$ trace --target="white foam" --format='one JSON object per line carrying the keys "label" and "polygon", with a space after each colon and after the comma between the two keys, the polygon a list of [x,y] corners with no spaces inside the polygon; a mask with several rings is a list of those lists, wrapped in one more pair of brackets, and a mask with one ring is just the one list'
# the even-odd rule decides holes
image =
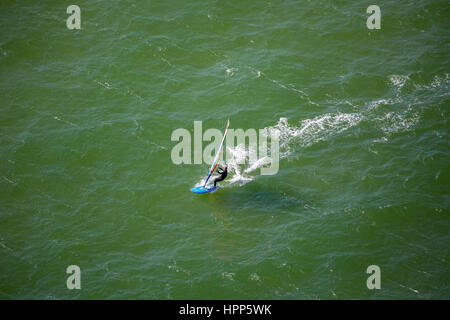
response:
{"label": "white foam", "polygon": [[394,86],[400,89],[404,86],[409,79],[409,77],[405,75],[392,75],[388,77],[390,78],[389,79]]}
{"label": "white foam", "polygon": [[379,124],[380,129],[387,134],[389,134],[408,131],[418,123],[420,118],[418,113],[412,111],[410,107],[403,113],[398,113],[390,112],[381,117],[375,119]]}
{"label": "white foam", "polygon": [[444,73],[446,74],[442,76],[436,75],[434,76],[432,81],[428,84],[415,84],[414,86],[418,89],[432,89],[441,87],[443,85],[448,85],[450,82],[450,78],[448,73]]}
{"label": "white foam", "polygon": [[255,159],[256,150],[250,147],[246,147],[242,145],[239,145],[235,147],[226,146],[227,158],[227,164],[229,172],[233,176],[229,179],[229,183],[241,182],[239,183],[244,184],[254,179],[246,174],[248,173],[245,167],[247,165],[251,167],[255,163],[252,163],[252,159]]}
{"label": "white foam", "polygon": [[286,118],[280,118],[279,122],[275,126],[267,128],[271,134],[278,134],[280,138],[280,155],[285,157],[291,154],[290,146],[293,141],[296,142],[295,146],[304,148],[342,132],[358,124],[363,118],[361,114],[355,113],[340,113],[326,114],[310,119],[302,120],[300,126],[290,126],[288,123]]}
{"label": "white foam", "polygon": [[[287,118],[281,118],[276,125],[264,128],[269,136],[277,135],[279,139],[279,160],[284,159],[299,149],[308,147],[320,141],[323,141],[356,125],[363,119],[362,115],[357,113],[336,113],[334,114],[327,114],[310,119],[302,120],[299,126],[289,125]],[[233,184],[237,183],[240,185],[246,184],[254,179],[255,175],[251,175],[257,170],[271,162],[270,154],[264,157],[258,159],[256,156],[256,150],[247,146],[239,145],[234,147],[226,146],[227,158],[227,162],[229,173],[228,183]]]}
{"label": "white foam", "polygon": [[[279,160],[287,158],[293,153],[309,147],[319,142],[324,141],[357,125],[364,119],[375,123],[379,129],[388,134],[408,130],[417,124],[420,118],[418,113],[414,112],[410,106],[403,113],[393,112],[389,112],[379,117],[374,117],[371,111],[373,108],[377,108],[380,104],[388,104],[395,103],[397,99],[382,99],[371,102],[369,109],[361,113],[329,113],[309,119],[302,120],[299,125],[290,125],[287,118],[282,117],[275,125],[264,128],[269,136],[277,135],[279,140]],[[266,156],[259,159],[256,156],[256,150],[247,146],[239,145],[234,147],[226,145],[226,163],[228,167],[228,178],[223,184],[224,186],[237,184],[242,185],[251,181],[260,173],[256,171],[271,162],[270,146]],[[375,141],[385,143],[389,140],[385,137],[380,140]],[[196,185],[204,184],[203,180]]]}

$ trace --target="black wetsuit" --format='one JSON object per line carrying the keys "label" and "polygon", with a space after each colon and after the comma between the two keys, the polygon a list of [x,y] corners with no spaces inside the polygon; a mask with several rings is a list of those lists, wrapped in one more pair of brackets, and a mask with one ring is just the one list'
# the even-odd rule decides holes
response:
{"label": "black wetsuit", "polygon": [[217,170],[219,174],[221,174],[220,176],[214,179],[214,187],[216,187],[216,183],[224,180],[227,176],[227,168],[223,169],[219,167],[218,170]]}

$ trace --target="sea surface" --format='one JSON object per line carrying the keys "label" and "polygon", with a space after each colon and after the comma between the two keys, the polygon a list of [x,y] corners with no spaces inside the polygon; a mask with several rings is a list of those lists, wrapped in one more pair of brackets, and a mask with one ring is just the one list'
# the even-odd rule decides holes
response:
{"label": "sea surface", "polygon": [[[379,1],[198,1],[24,1],[0,2],[0,299],[450,299],[450,150],[449,139],[450,83],[450,4],[447,0]],[[194,134],[194,121],[202,121],[203,132],[212,127],[222,131],[228,118],[232,129],[266,129],[279,135],[280,154],[279,169],[275,175],[261,175],[262,165],[249,161],[241,165],[229,160],[230,173],[217,192],[200,196],[189,191],[206,177],[210,164],[174,164],[170,153],[178,142],[171,139],[172,133],[181,127]],[[81,271],[81,289],[68,290],[66,267],[77,264]],[[81,10],[81,30],[66,27],[68,5],[77,4]],[[381,29],[367,29],[368,5],[377,4],[381,11]],[[367,268],[372,265],[379,266],[381,289],[367,289]],[[247,156],[245,149],[229,146],[223,153]]]}

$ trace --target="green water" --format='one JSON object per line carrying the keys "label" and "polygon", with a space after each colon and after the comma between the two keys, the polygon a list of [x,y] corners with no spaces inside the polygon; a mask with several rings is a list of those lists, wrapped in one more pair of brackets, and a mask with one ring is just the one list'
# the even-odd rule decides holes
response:
{"label": "green water", "polygon": [[[0,299],[450,299],[449,136],[450,6],[448,1],[384,1],[376,3],[381,9],[381,30],[366,29],[368,1],[76,1],[81,10],[81,31],[66,28],[67,4],[60,1],[2,1],[0,5]],[[207,174],[208,165],[176,165],[171,162],[172,132],[179,127],[193,132],[193,121],[203,120],[203,129],[222,128],[229,117],[232,128],[271,128],[280,132],[281,167],[276,175],[260,175],[259,169],[246,174],[247,181],[240,178],[236,167],[216,193],[200,196],[188,191]],[[66,267],[75,264],[81,268],[81,290],[66,289]],[[377,264],[381,270],[381,290],[368,290],[366,268]]]}

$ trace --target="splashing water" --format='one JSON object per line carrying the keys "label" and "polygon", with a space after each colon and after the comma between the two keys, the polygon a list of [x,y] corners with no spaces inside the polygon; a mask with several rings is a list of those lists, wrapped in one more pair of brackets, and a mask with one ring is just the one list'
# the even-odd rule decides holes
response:
{"label": "splashing water", "polygon": [[[277,136],[279,140],[279,160],[285,159],[294,153],[311,146],[319,142],[324,141],[353,127],[365,120],[371,121],[383,134],[388,135],[403,131],[408,131],[418,123],[420,118],[419,114],[413,110],[410,105],[405,111],[399,113],[386,110],[383,115],[374,114],[379,107],[383,105],[389,105],[400,103],[401,99],[397,97],[393,99],[382,99],[368,103],[366,111],[351,113],[329,113],[309,119],[302,120],[299,125],[290,125],[287,118],[281,117],[277,124],[264,128],[267,136],[272,137]],[[226,146],[226,163],[228,167],[228,177],[223,185],[237,185],[241,186],[253,180],[258,175],[257,170],[270,164],[272,160],[269,145],[267,153],[269,154],[258,159],[257,146],[247,146],[240,144],[236,146]],[[389,79],[396,85],[402,86],[409,79],[405,77],[393,76]],[[199,186],[204,180],[198,183]]]}
{"label": "splashing water", "polygon": [[[306,148],[320,141],[323,141],[356,125],[363,119],[362,115],[355,113],[346,114],[344,113],[338,113],[334,114],[327,114],[310,119],[303,120],[299,126],[290,126],[287,118],[281,118],[276,125],[264,128],[269,136],[278,136],[279,140],[279,160],[285,159],[294,152],[300,149]],[[271,155],[269,150],[266,156],[258,158],[256,147],[240,145],[234,146],[226,146],[227,159],[226,161],[228,168],[229,176],[227,180],[228,185],[243,185],[253,180],[257,176],[251,174],[271,162]],[[199,181],[198,185],[202,184]]]}

